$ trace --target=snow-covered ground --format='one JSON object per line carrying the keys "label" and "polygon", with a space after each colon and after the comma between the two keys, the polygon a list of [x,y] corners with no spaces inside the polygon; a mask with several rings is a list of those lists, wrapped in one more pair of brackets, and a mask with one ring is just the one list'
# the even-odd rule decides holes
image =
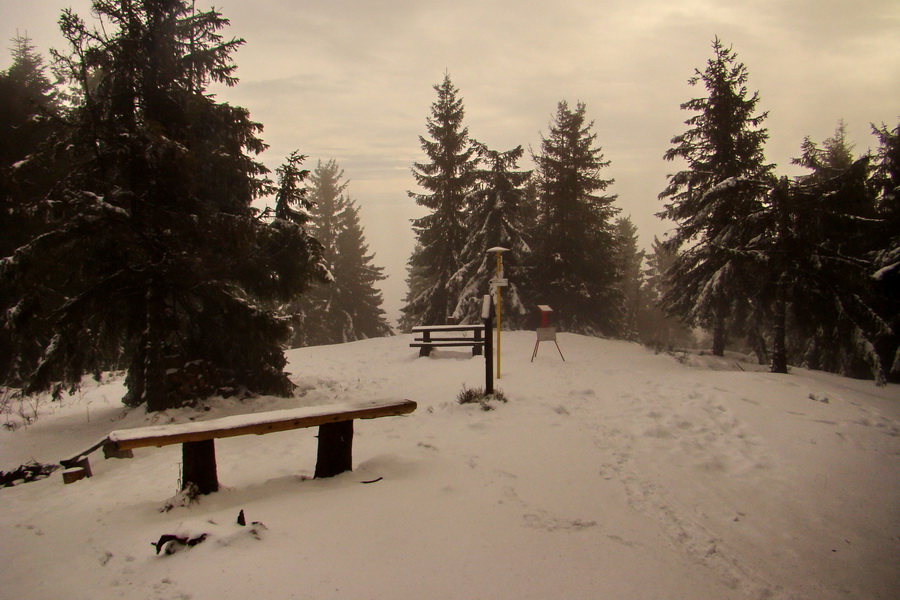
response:
{"label": "snow-covered ground", "polygon": [[[290,369],[303,394],[295,399],[212,400],[209,411],[186,410],[151,416],[121,407],[122,381],[92,384],[60,405],[46,405],[36,424],[0,433],[0,470],[9,470],[29,460],[53,462],[85,447],[112,429],[348,400],[399,397],[416,400],[419,410],[408,416],[356,422],[353,471],[329,480],[312,480],[316,445],[314,429],[219,440],[216,447],[222,491],[165,513],[158,510],[177,490],[180,447],[136,450],[132,460],[103,460],[101,453],[92,454],[93,478],[64,486],[59,472],[44,480],[0,490],[0,597],[24,599],[357,599],[594,598],[599,599],[898,598],[900,587],[900,389],[795,368],[788,376],[762,373],[735,359],[660,356],[634,344],[562,334],[559,341],[567,362],[546,342],[532,364],[533,331],[503,334],[502,379],[496,384],[510,399],[490,412],[454,402],[459,389],[483,385],[483,359],[448,350],[420,359],[408,336],[289,351]],[[171,555],[157,555],[152,544],[164,533],[208,531],[206,542]],[[266,527],[240,528],[234,523],[239,511]]]}

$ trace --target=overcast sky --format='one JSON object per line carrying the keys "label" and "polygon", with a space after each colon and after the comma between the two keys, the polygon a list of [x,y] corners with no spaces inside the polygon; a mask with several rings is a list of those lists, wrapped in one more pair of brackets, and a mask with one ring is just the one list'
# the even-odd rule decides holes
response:
{"label": "overcast sky", "polygon": [[[831,135],[842,118],[859,154],[876,145],[869,123],[897,125],[900,114],[900,3],[896,0],[465,0],[220,0],[215,4],[231,22],[230,34],[248,42],[234,55],[241,83],[218,94],[221,99],[250,109],[252,117],[266,126],[262,137],[271,146],[262,159],[273,170],[294,148],[309,156],[308,167],[335,157],[350,181],[348,192],[359,204],[370,248],[391,277],[384,285],[386,309],[395,318],[405,292],[406,262],[414,243],[408,220],[423,214],[406,192],[416,187],[409,168],[424,158],[419,143],[438,85],[447,71],[463,99],[470,136],[500,151],[521,145],[536,151],[560,100],[585,103],[609,166],[602,175],[616,180],[610,191],[619,195],[618,206],[636,222],[644,247],[670,227],[653,216],[661,207],[657,197],[676,166],[661,159],[673,136],[684,131],[687,114],[678,105],[704,93],[686,80],[712,56],[711,42],[716,35],[733,48],[750,72],[749,89],[761,93],[760,111],[769,111],[767,156],[782,175],[800,172],[789,164],[806,135],[818,142]],[[88,0],[0,0],[0,34],[7,40],[26,32],[38,48],[65,48],[55,23],[63,7],[70,6],[89,21]],[[9,66],[8,52],[0,60],[0,69]]]}

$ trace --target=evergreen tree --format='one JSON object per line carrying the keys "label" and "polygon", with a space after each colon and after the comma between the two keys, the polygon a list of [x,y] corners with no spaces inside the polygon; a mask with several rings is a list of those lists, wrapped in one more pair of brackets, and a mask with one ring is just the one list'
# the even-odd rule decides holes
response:
{"label": "evergreen tree", "polygon": [[518,171],[518,163],[524,152],[521,146],[505,152],[491,150],[482,144],[478,144],[478,154],[487,168],[476,170],[478,181],[476,190],[471,195],[467,223],[468,237],[461,253],[462,266],[453,277],[453,288],[461,291],[453,314],[460,323],[480,322],[483,296],[491,289],[489,282],[496,274],[496,263],[494,253],[488,254],[490,248],[501,247],[511,250],[503,256],[504,276],[510,283],[502,292],[508,311],[504,322],[515,327],[520,325],[526,313],[521,291],[528,286],[524,267],[530,254],[530,247],[524,236],[525,226],[522,219],[522,212],[526,199],[525,187],[531,176],[531,171]]}
{"label": "evergreen tree", "polygon": [[794,161],[812,171],[792,181],[782,177],[769,194],[762,217],[769,221],[766,235],[758,237],[759,243],[770,245],[759,252],[768,256],[773,287],[773,372],[786,373],[789,359],[816,368],[857,376],[870,372],[883,380],[884,370],[874,344],[875,340],[889,332],[889,327],[879,314],[879,301],[870,277],[872,244],[878,237],[879,222],[873,197],[868,186],[869,156],[854,159],[843,122],[821,148],[808,138],[804,140],[801,157]]}
{"label": "evergreen tree", "polygon": [[872,183],[877,200],[877,211],[884,224],[878,237],[879,243],[874,250],[873,269],[872,275],[884,298],[884,306],[881,312],[891,327],[892,334],[883,338],[878,341],[878,350],[885,363],[890,365],[891,381],[900,381],[900,123],[891,131],[883,123],[880,128],[873,126],[873,130],[879,141],[879,147],[875,159],[875,167],[872,177]]}
{"label": "evergreen tree", "polygon": [[341,332],[341,341],[348,341],[388,336],[392,334],[392,330],[386,319],[386,314],[382,308],[383,300],[382,293],[376,287],[377,283],[386,279],[383,267],[373,265],[375,255],[369,253],[363,230],[359,220],[359,210],[354,200],[348,198],[346,207],[341,215],[341,226],[336,242],[336,256],[333,264],[337,287],[340,293],[332,305],[332,310],[340,314],[346,315],[345,326]]}
{"label": "evergreen tree", "polygon": [[283,164],[276,168],[277,185],[276,189],[274,214],[275,218],[291,222],[301,226],[307,226],[311,219],[311,211],[315,203],[308,198],[309,190],[303,183],[309,175],[309,171],[302,168],[302,164],[306,157],[295,150],[288,156]]}
{"label": "evergreen tree", "polygon": [[[291,385],[282,369],[286,363],[281,346],[290,333],[289,323],[264,306],[289,301],[324,273],[317,246],[301,225],[282,218],[262,220],[250,203],[269,186],[264,167],[252,158],[266,147],[257,136],[261,128],[244,109],[219,102],[205,91],[209,81],[236,84],[230,55],[243,40],[224,40],[219,32],[229,23],[216,11],[196,12],[186,0],[94,0],[92,12],[101,22],[93,29],[68,9],[59,22],[72,51],[66,55],[55,53],[59,66],[78,89],[79,102],[66,117],[66,128],[41,159],[51,162],[62,155],[72,167],[45,198],[58,207],[48,232],[30,241],[1,263],[0,277],[28,289],[9,325],[53,333],[37,368],[28,377],[28,391],[51,388],[55,382],[77,387],[83,375],[120,363],[128,368],[126,402],[155,411],[179,404],[184,399],[166,374],[192,361],[204,361],[220,384],[262,393],[290,393]],[[203,396],[209,390],[193,389],[187,396]]]}
{"label": "evergreen tree", "polygon": [[430,139],[420,136],[421,146],[430,162],[414,164],[412,171],[415,180],[425,193],[408,192],[416,203],[429,209],[432,213],[413,221],[413,229],[416,235],[416,245],[409,261],[409,292],[407,296],[403,322],[409,324],[442,324],[457,306],[460,291],[452,286],[452,281],[462,262],[461,255],[466,239],[465,225],[467,202],[475,184],[477,160],[474,147],[462,122],[464,117],[463,104],[447,73],[443,82],[434,87],[439,97],[431,106],[431,116],[427,120],[427,128]]}
{"label": "evergreen tree", "polygon": [[644,284],[642,288],[644,310],[640,311],[637,316],[637,328],[641,343],[657,350],[673,350],[677,348],[694,347],[695,341],[690,328],[674,317],[667,314],[662,305],[662,299],[666,294],[670,285],[665,275],[676,261],[677,253],[666,243],[655,237],[650,251],[647,257],[647,267],[644,274]]}
{"label": "evergreen tree", "polygon": [[61,109],[56,88],[47,76],[43,58],[36,50],[28,37],[20,36],[12,40],[15,46],[11,49],[12,65],[5,71],[0,73],[0,164],[4,168],[3,181],[8,182],[11,174],[8,169],[34,152],[53,130],[52,116]]}
{"label": "evergreen tree", "polygon": [[683,159],[687,168],[669,176],[669,184],[659,197],[668,200],[659,216],[676,222],[675,234],[666,242],[673,250],[685,248],[678,256],[669,273],[672,281],[663,300],[667,309],[692,324],[701,324],[713,330],[713,353],[720,356],[724,353],[729,316],[736,310],[747,312],[746,299],[755,278],[750,264],[743,262],[741,254],[733,252],[746,243],[744,221],[758,209],[761,201],[760,185],[745,185],[741,182],[769,180],[773,166],[765,163],[763,146],[769,134],[761,125],[768,113],[755,114],[759,94],[748,95],[746,84],[749,74],[743,63],[736,62],[737,55],[716,37],[712,46],[715,54],[704,71],[697,70],[688,83],[692,86],[702,83],[708,92],[707,96],[693,99],[681,105],[682,110],[697,112],[685,122],[690,129],[672,139],[674,146],[665,153],[665,160]]}
{"label": "evergreen tree", "polygon": [[[48,173],[37,168],[37,161],[31,160],[32,156],[58,127],[57,122],[61,107],[56,89],[46,75],[43,57],[38,54],[29,38],[20,36],[14,39],[11,51],[12,64],[6,71],[0,72],[0,257],[8,257],[17,249],[44,231],[48,206],[34,207],[29,200],[44,193],[53,177],[48,177]],[[40,357],[40,345],[35,338],[17,335],[11,328],[0,326],[0,384],[21,385],[20,374]],[[12,285],[0,286],[0,315],[6,314],[17,303],[17,295]],[[60,164],[53,167],[59,172]]]}
{"label": "evergreen tree", "polygon": [[617,285],[623,299],[624,318],[622,331],[625,339],[634,341],[639,339],[638,324],[641,313],[645,310],[645,298],[643,297],[644,275],[643,263],[646,256],[645,251],[638,249],[638,240],[637,229],[629,217],[616,218],[615,225],[617,244],[616,265],[620,275],[620,279]]}
{"label": "evergreen tree", "polygon": [[322,243],[324,260],[330,265],[334,279],[330,284],[316,287],[302,298],[298,307],[305,317],[302,328],[295,338],[295,344],[302,345],[332,344],[388,335],[392,332],[381,307],[384,298],[374,285],[386,278],[383,274],[383,268],[372,265],[374,257],[368,251],[355,202],[345,194],[348,182],[343,180],[344,173],[333,158],[326,163],[319,162],[310,177],[310,224],[313,235]]}
{"label": "evergreen tree", "polygon": [[572,332],[591,334],[617,335],[622,329],[622,309],[621,294],[616,286],[619,276],[615,265],[616,237],[613,220],[619,209],[613,206],[616,195],[601,195],[613,181],[601,177],[601,170],[610,164],[603,156],[601,148],[595,145],[597,134],[591,132],[594,122],[586,122],[584,103],[578,103],[574,111],[562,100],[551,123],[548,137],[542,139],[540,155],[535,156],[538,196],[538,216],[533,255],[533,292],[538,301],[553,307],[559,328]]}

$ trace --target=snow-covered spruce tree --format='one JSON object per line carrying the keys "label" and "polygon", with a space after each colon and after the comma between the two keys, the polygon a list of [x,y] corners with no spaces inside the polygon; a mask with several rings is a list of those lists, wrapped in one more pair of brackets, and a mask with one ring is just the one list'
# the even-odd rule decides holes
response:
{"label": "snow-covered spruce tree", "polygon": [[56,88],[47,76],[43,58],[36,50],[30,38],[19,36],[12,40],[14,45],[11,51],[12,63],[6,71],[0,72],[0,164],[4,170],[1,189],[6,193],[12,172],[7,169],[25,159],[48,138],[54,127],[53,116],[58,113],[60,105]]}
{"label": "snow-covered spruce tree", "polygon": [[665,276],[676,258],[676,252],[670,249],[665,243],[654,237],[650,252],[647,256],[647,267],[644,273],[644,284],[642,288],[645,310],[638,313],[637,328],[641,343],[657,350],[673,350],[679,348],[695,347],[694,337],[689,327],[676,318],[666,313],[662,307],[662,298],[666,293],[669,284]]}
{"label": "snow-covered spruce tree", "polygon": [[874,252],[872,275],[884,297],[885,305],[883,312],[892,329],[892,335],[878,341],[877,345],[879,353],[887,364],[891,364],[889,379],[893,382],[900,381],[900,123],[891,131],[883,124],[879,127],[872,126],[873,131],[880,141],[875,160],[875,166],[872,176],[872,183],[877,199],[877,209],[879,217],[883,220],[882,233],[878,236],[880,243]]}
{"label": "snow-covered spruce tree", "polygon": [[494,253],[488,254],[488,249],[500,246],[511,251],[503,254],[503,270],[509,284],[503,291],[505,323],[513,327],[519,326],[527,313],[522,297],[522,291],[528,285],[524,266],[529,261],[530,247],[524,236],[526,229],[522,219],[522,209],[526,199],[525,187],[531,176],[531,171],[518,171],[518,163],[524,152],[521,146],[505,152],[491,150],[482,144],[477,144],[479,156],[485,167],[476,171],[478,184],[475,191],[471,194],[466,222],[468,236],[461,253],[462,266],[454,276],[452,288],[460,290],[453,314],[461,324],[480,322],[483,296],[490,291],[489,281],[496,275],[496,259]]}
{"label": "snow-covered spruce tree", "polygon": [[380,281],[384,280],[383,269],[372,264],[375,255],[369,254],[355,202],[345,194],[348,182],[343,179],[344,172],[332,158],[324,164],[320,161],[310,177],[310,227],[313,234],[322,244],[324,259],[330,266],[334,279],[330,284],[315,287],[300,300],[298,307],[304,316],[294,341],[298,345],[332,344],[388,335],[392,332],[381,307],[383,301],[381,293],[375,286]]}
{"label": "snow-covered spruce tree", "polygon": [[703,325],[713,331],[713,353],[720,356],[724,353],[729,317],[734,310],[748,310],[739,306],[753,288],[755,277],[748,264],[742,264],[742,256],[731,251],[745,244],[745,219],[760,207],[760,185],[734,185],[741,180],[763,181],[769,178],[773,165],[766,164],[763,149],[768,133],[761,125],[768,113],[756,114],[759,93],[749,95],[746,87],[748,72],[743,63],[736,62],[737,55],[716,37],[712,45],[715,56],[709,60],[704,71],[698,70],[688,82],[692,86],[702,83],[708,94],[681,104],[681,109],[697,113],[685,121],[689,128],[686,132],[672,138],[673,147],[663,155],[666,160],[684,160],[686,168],[669,176],[669,184],[659,197],[667,202],[658,217],[673,220],[676,225],[674,233],[666,242],[673,250],[683,249],[669,272],[671,283],[663,299],[666,309],[692,324]]}
{"label": "snow-covered spruce tree", "polygon": [[880,312],[881,300],[872,280],[872,252],[882,226],[877,216],[875,199],[868,184],[870,157],[854,158],[842,123],[821,148],[807,138],[804,142],[801,157],[794,161],[812,171],[791,181],[784,177],[773,187],[766,201],[765,213],[772,224],[766,229],[773,242],[766,251],[774,285],[772,371],[787,373],[787,362],[804,363],[811,367],[856,376],[872,374],[882,381],[886,370],[875,348],[875,341],[891,332]]}
{"label": "snow-covered spruce tree", "polygon": [[584,103],[578,103],[574,111],[563,100],[558,106],[547,137],[542,137],[541,153],[535,157],[538,197],[538,215],[533,245],[532,264],[532,291],[536,302],[550,305],[554,310],[558,328],[571,332],[613,336],[621,333],[623,318],[622,296],[617,284],[619,278],[615,260],[617,246],[614,219],[619,210],[613,204],[617,195],[601,195],[613,181],[601,177],[601,170],[611,163],[604,160],[601,148],[595,145],[597,134],[591,132],[594,122],[586,122]]}
{"label": "snow-covered spruce tree", "polygon": [[373,265],[375,254],[370,254],[359,218],[359,209],[353,200],[348,197],[346,206],[341,216],[341,226],[336,242],[336,254],[333,265],[339,295],[333,303],[332,308],[346,316],[346,324],[341,333],[341,340],[348,341],[393,335],[392,329],[386,319],[386,314],[382,308],[383,298],[381,291],[376,287],[377,283],[386,279],[383,267]]}
{"label": "snow-covered spruce tree", "polygon": [[[13,40],[12,65],[5,71],[0,72],[0,257],[10,256],[15,250],[44,231],[49,206],[36,210],[32,199],[45,193],[51,178],[30,158],[58,128],[56,118],[61,108],[56,89],[47,76],[43,58],[35,49],[29,38],[20,36]],[[31,337],[18,335],[10,328],[2,325],[4,315],[17,304],[20,294],[10,285],[0,286],[0,384],[21,385],[18,373],[40,357],[40,343]]]}
{"label": "snow-covered spruce tree", "polygon": [[644,251],[638,248],[638,238],[637,229],[629,217],[616,218],[615,225],[617,241],[616,265],[621,277],[617,285],[623,298],[624,317],[622,330],[624,338],[633,341],[639,340],[638,323],[646,303],[643,292],[644,284],[644,274],[643,263],[646,256]]}
{"label": "snow-covered spruce tree", "polygon": [[[307,231],[311,229],[313,203],[309,196],[309,189],[305,183],[310,175],[310,171],[301,167],[307,157],[294,150],[276,170],[275,203],[274,209],[267,207],[266,216],[274,215],[275,218],[291,222]],[[307,345],[307,336],[315,337],[315,326],[317,322],[314,313],[319,307],[313,299],[318,288],[315,284],[303,295],[279,307],[279,312],[291,321],[292,333],[289,345],[294,347]],[[318,256],[322,256],[322,263],[326,265],[324,245],[316,238]],[[334,282],[330,269],[320,283],[326,285]]]}
{"label": "snow-covered spruce tree", "polygon": [[421,146],[429,162],[415,163],[412,172],[417,183],[425,193],[408,192],[418,205],[428,208],[432,213],[412,221],[416,238],[416,246],[409,260],[409,288],[402,322],[409,326],[421,324],[442,324],[453,312],[458,302],[459,290],[452,287],[452,279],[462,264],[461,253],[466,240],[465,220],[468,198],[475,185],[477,161],[475,149],[463,124],[464,112],[463,103],[451,81],[449,74],[445,74],[443,82],[435,87],[439,98],[431,106],[431,115],[427,120],[428,138],[420,136]]}
{"label": "snow-covered spruce tree", "polygon": [[41,155],[49,163],[62,155],[72,167],[44,199],[59,206],[52,228],[1,261],[0,277],[23,284],[41,303],[20,302],[11,326],[32,327],[40,334],[52,333],[39,366],[27,376],[28,391],[78,385],[83,375],[120,363],[128,369],[126,402],[157,411],[183,402],[167,372],[202,360],[218,384],[267,393],[289,394],[282,344],[290,334],[289,323],[263,307],[270,303],[289,301],[324,273],[316,244],[301,226],[286,219],[261,220],[250,203],[268,185],[264,167],[251,157],[266,146],[256,137],[262,126],[250,120],[247,110],[218,102],[205,90],[210,81],[236,84],[231,54],[243,40],[224,40],[219,32],[229,23],[217,11],[197,12],[185,0],[95,0],[91,12],[101,23],[94,29],[67,9],[59,22],[71,52],[54,56],[79,92],[80,101],[66,116],[66,126],[53,147]]}

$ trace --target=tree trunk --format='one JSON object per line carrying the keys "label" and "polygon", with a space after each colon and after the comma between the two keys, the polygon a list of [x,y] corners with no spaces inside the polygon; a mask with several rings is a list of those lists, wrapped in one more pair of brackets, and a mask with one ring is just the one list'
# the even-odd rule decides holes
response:
{"label": "tree trunk", "polygon": [[776,287],[776,296],[773,309],[773,332],[771,373],[787,374],[786,343],[786,307],[784,275],[781,275]]}
{"label": "tree trunk", "polygon": [[182,443],[183,470],[182,475],[182,490],[187,489],[191,483],[196,485],[200,494],[207,494],[218,491],[219,485],[217,478],[217,470],[214,439]]}
{"label": "tree trunk", "polygon": [[166,388],[164,356],[164,328],[165,310],[161,293],[157,289],[152,281],[146,295],[146,321],[143,387],[148,412],[164,410],[171,407],[167,399]]}
{"label": "tree trunk", "polygon": [[726,346],[727,326],[727,321],[729,302],[724,293],[718,292],[714,302],[713,341],[712,354],[723,358]]}
{"label": "tree trunk", "polygon": [[724,315],[718,314],[715,317],[713,332],[713,340],[712,351],[713,355],[721,357],[724,356],[726,341],[726,328]]}
{"label": "tree trunk", "polygon": [[317,462],[314,477],[319,478],[331,477],[352,469],[353,420],[324,424],[319,427]]}

